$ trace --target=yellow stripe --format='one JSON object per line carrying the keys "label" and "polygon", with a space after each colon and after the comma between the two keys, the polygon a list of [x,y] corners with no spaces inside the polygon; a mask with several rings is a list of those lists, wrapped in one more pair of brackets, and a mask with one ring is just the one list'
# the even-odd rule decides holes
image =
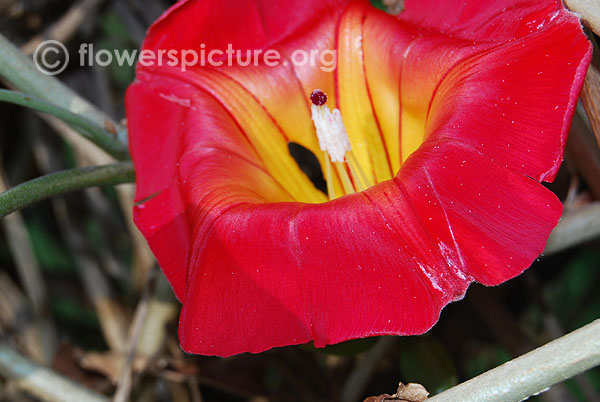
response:
{"label": "yellow stripe", "polygon": [[402,134],[401,138],[402,144],[402,161],[404,161],[423,143],[424,135],[424,117],[422,113],[417,114],[416,112],[405,106],[402,110]]}
{"label": "yellow stripe", "polygon": [[403,31],[395,18],[386,14],[373,13],[365,20],[363,32],[364,36],[363,43],[366,75],[375,111],[381,128],[394,176],[399,170],[401,165],[400,144],[400,90],[401,52],[406,44],[410,39],[411,35]]}
{"label": "yellow stripe", "polygon": [[289,153],[287,140],[284,134],[265,110],[250,93],[233,80],[220,73],[206,69],[194,77],[195,80],[201,82],[202,86],[220,100],[235,118],[257,151],[267,170],[292,196],[298,202],[319,203],[327,201],[327,197],[323,193],[316,189],[307,176],[303,173]]}
{"label": "yellow stripe", "polygon": [[362,9],[350,8],[341,21],[338,36],[338,82],[339,104],[354,153],[362,170],[366,174],[369,186],[377,182],[389,179],[393,176],[387,159],[386,151],[373,111],[366,82],[363,60],[362,39]]}

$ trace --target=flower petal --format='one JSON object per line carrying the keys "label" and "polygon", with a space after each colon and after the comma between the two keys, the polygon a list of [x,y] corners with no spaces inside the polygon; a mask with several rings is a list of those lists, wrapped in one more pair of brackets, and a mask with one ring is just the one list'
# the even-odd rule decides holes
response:
{"label": "flower petal", "polygon": [[[136,168],[136,202],[140,203],[135,209],[135,221],[147,240],[180,301],[184,298],[192,229],[189,225],[189,214],[203,213],[218,215],[221,204],[245,201],[264,202],[268,200],[293,201],[293,197],[265,171],[257,152],[247,140],[236,123],[219,103],[191,85],[185,85],[180,81],[164,77],[160,80],[154,80],[140,72],[138,76],[139,82],[131,86],[127,93],[128,124],[132,133],[143,134],[130,136],[130,145]],[[180,188],[188,183],[188,178],[180,175],[182,157],[192,154],[201,167],[194,177],[194,184],[208,192],[188,199]],[[196,183],[196,179],[201,180],[202,184]],[[219,192],[213,192],[215,185]]]}
{"label": "flower petal", "polygon": [[[398,179],[405,185],[415,211],[450,267],[459,278],[461,274],[488,286],[496,285],[521,273],[542,252],[549,234],[560,218],[562,205],[555,195],[532,179],[512,172],[493,162],[467,145],[454,141],[443,140],[438,142],[430,141],[424,145],[407,162]],[[485,179],[482,180],[481,172],[485,172]]]}
{"label": "flower petal", "polygon": [[557,11],[565,12],[561,0],[499,0],[483,1],[469,0],[465,1],[459,0],[440,1],[436,0],[405,0],[405,11],[398,16],[400,20],[408,22],[424,30],[430,30],[472,41],[500,43],[517,39],[553,21]]}
{"label": "flower petal", "polygon": [[445,78],[439,87],[432,102],[427,123],[427,134],[434,138],[451,138],[468,144],[500,165],[540,180],[552,181],[559,169],[573,113],[591,56],[591,46],[582,33],[578,19],[572,14],[564,10],[554,16],[553,22],[521,39],[514,40],[477,54],[460,62]]}
{"label": "flower petal", "polygon": [[414,29],[397,24],[394,17],[387,14],[371,12],[364,21],[362,36],[362,47],[364,54],[364,73],[374,112],[384,137],[385,145],[393,174],[397,174],[402,162],[402,143],[411,137],[408,131],[400,131],[401,112],[403,108],[400,95],[402,71],[405,59],[405,53],[417,34]]}
{"label": "flower petal", "polygon": [[[192,273],[182,313],[180,340],[184,349],[194,353],[226,356],[246,351],[258,352],[276,346],[314,341],[318,347],[354,338],[380,334],[412,334],[425,332],[434,324],[443,305],[462,297],[473,278],[487,285],[500,283],[522,272],[542,251],[547,236],[560,217],[561,205],[553,194],[532,180],[499,167],[461,144],[446,142],[420,150],[407,163],[397,179],[381,183],[366,191],[323,204],[313,205],[289,203],[264,205],[238,205],[224,212],[207,232],[200,232],[193,240]],[[477,172],[484,168],[489,181],[483,180]],[[511,187],[511,192],[495,184],[501,182]]]}
{"label": "flower petal", "polygon": [[364,2],[353,2],[345,11],[341,19],[337,36],[338,57],[337,84],[337,92],[339,105],[352,146],[352,150],[368,180],[372,184],[392,178],[395,172],[392,171],[391,161],[386,151],[384,136],[379,122],[373,108],[371,95],[366,77],[365,66],[363,33],[365,20],[369,14],[376,10]]}
{"label": "flower petal", "polygon": [[347,4],[348,0],[332,0],[328,1],[310,0],[289,0],[280,4],[269,0],[230,0],[208,1],[182,0],[166,12],[150,29],[144,43],[144,49],[189,50],[200,50],[200,45],[204,44],[207,52],[214,49],[225,51],[231,43],[233,49],[265,49],[288,38],[293,37],[300,31],[317,22],[322,15],[335,14]]}
{"label": "flower petal", "polygon": [[[470,1],[420,1],[416,4],[409,0],[399,19],[419,27],[420,35],[411,46],[404,65],[402,87],[402,140],[414,138],[415,134],[406,137],[405,132],[421,133],[425,138],[432,134],[453,132],[452,139],[468,132],[466,141],[504,166],[510,166],[527,175],[543,180],[552,181],[560,165],[574,107],[591,57],[591,46],[582,33],[579,20],[576,15],[564,9],[560,1],[497,0],[488,2]],[[403,144],[402,155],[406,159],[420,142]],[[450,125],[453,130],[440,130],[442,125]],[[525,84],[529,90],[521,90]]]}
{"label": "flower petal", "polygon": [[[207,42],[207,48],[263,49],[272,45],[289,58],[294,48],[325,49],[338,44],[340,69],[337,76],[314,67],[242,68],[194,68],[184,74],[174,69],[141,68],[127,98],[132,153],[138,176],[137,202],[155,196],[136,207],[136,222],[144,234],[183,304],[179,341],[187,352],[224,356],[313,340],[317,346],[378,334],[418,334],[430,329],[447,303],[461,298],[472,280],[493,286],[524,271],[543,249],[546,238],[560,217],[561,205],[556,197],[533,179],[551,179],[557,168],[590,50],[576,19],[555,1],[447,1],[436,12],[437,1],[408,2],[409,11],[397,20],[368,8],[363,0],[327,2],[293,0],[291,4],[256,0],[188,1],[179,2],[151,31],[145,47],[183,49]],[[319,87],[341,108],[358,153],[374,179],[391,178],[400,165],[399,175],[361,192],[318,205],[296,201],[323,201],[287,152],[287,141],[299,142],[319,156],[314,139],[308,136],[307,94]],[[424,22],[413,8],[432,15]],[[398,153],[382,159],[385,150]],[[443,14],[454,24],[446,27]]]}

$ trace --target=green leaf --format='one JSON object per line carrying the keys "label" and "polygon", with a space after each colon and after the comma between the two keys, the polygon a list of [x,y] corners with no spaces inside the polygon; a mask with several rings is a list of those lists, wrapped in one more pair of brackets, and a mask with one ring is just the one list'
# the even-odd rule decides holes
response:
{"label": "green leaf", "polygon": [[386,11],[386,7],[384,5],[382,0],[371,0],[371,4],[375,7],[384,11]]}
{"label": "green leaf", "polygon": [[45,226],[35,221],[28,222],[27,228],[32,242],[35,255],[42,269],[54,273],[71,273],[75,272],[75,266],[67,251],[64,249],[59,240],[48,231]]}
{"label": "green leaf", "polygon": [[[593,302],[596,298],[589,300],[590,295],[594,297],[597,293],[595,285],[600,279],[600,272],[597,268],[597,263],[600,259],[600,253],[592,250],[587,250],[577,254],[567,266],[559,278],[554,282],[546,286],[544,293],[545,300],[551,306],[552,310],[563,324],[566,330],[577,327],[590,322],[591,320],[585,321],[577,320],[577,323],[573,323],[574,317],[580,318],[577,313],[588,308],[590,304],[598,304]],[[597,309],[595,315],[592,319],[597,318]]]}
{"label": "green leaf", "polygon": [[109,11],[103,14],[99,22],[100,27],[102,32],[102,36],[107,37],[123,40],[124,39],[130,42],[135,41],[129,30],[126,23],[115,13],[111,11]]}
{"label": "green leaf", "polygon": [[489,345],[486,347],[480,347],[477,353],[472,357],[468,357],[465,373],[466,378],[473,378],[491,369],[501,365],[507,362],[511,359],[511,355],[502,347],[493,345]]}

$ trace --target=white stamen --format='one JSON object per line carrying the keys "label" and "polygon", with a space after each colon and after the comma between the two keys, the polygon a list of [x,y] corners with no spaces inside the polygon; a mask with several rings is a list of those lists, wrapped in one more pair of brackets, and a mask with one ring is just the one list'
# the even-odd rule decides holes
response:
{"label": "white stamen", "polygon": [[313,104],[311,109],[312,111],[312,117],[316,130],[321,150],[328,152],[332,162],[338,162],[343,163],[345,160],[345,154],[352,149],[350,143],[349,138],[344,125],[340,111],[336,108],[332,112],[327,105],[318,106]]}

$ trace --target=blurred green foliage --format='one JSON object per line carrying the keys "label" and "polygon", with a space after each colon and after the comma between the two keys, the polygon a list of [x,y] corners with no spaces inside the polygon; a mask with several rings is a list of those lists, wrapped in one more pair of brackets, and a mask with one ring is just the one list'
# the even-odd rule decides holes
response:
{"label": "blurred green foliage", "polygon": [[[99,26],[101,32],[100,39],[97,45],[99,49],[111,49],[111,51],[119,53],[128,52],[132,54],[137,51],[137,47],[133,38],[124,22],[114,12],[105,12],[100,19]],[[126,88],[133,80],[135,76],[135,66],[131,66],[126,63],[119,65],[115,58],[113,63],[107,66],[109,76],[114,83],[119,87]]]}
{"label": "blurred green foliage", "polygon": [[450,388],[458,383],[458,377],[455,366],[445,348],[443,344],[433,336],[422,336],[418,337],[409,337],[403,338],[400,347],[400,366],[403,378],[408,382],[416,382],[422,384],[432,394],[436,394]]}
{"label": "blurred green foliage", "polygon": [[600,283],[600,253],[595,250],[584,250],[574,256],[560,276],[546,286],[544,290],[544,298],[566,331],[570,331],[588,323],[599,316],[600,310],[600,299],[597,287]]}
{"label": "blurred green foliage", "polygon": [[383,5],[383,1],[381,0],[371,0],[372,5],[382,10],[385,10],[385,6]]}
{"label": "blurred green foliage", "polygon": [[27,228],[33,247],[35,255],[42,269],[47,272],[54,274],[75,274],[75,265],[69,253],[65,248],[60,238],[50,232],[47,227],[39,221],[31,218],[27,223]]}

